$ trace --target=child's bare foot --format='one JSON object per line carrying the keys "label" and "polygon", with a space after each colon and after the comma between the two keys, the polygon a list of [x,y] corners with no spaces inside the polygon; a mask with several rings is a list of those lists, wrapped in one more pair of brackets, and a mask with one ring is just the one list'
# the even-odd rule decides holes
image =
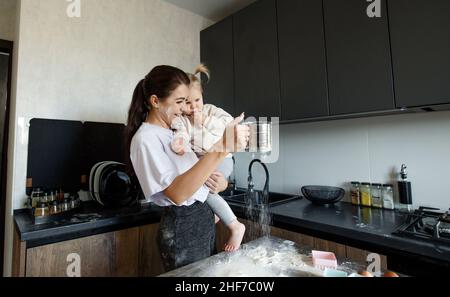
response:
{"label": "child's bare foot", "polygon": [[241,243],[245,232],[245,225],[241,223],[236,219],[236,220],[231,223],[227,226],[231,232],[231,235],[227,242],[225,243],[224,250],[229,252],[238,250],[239,248]]}

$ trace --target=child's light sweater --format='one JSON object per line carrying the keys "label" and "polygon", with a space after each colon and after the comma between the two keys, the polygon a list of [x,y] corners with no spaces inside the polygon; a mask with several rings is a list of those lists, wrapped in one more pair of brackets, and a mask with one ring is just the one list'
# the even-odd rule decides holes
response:
{"label": "child's light sweater", "polygon": [[[174,137],[174,142],[178,138],[183,138],[186,144],[190,144],[193,151],[199,155],[203,155],[209,151],[215,143],[217,143],[222,137],[226,127],[234,118],[224,110],[211,104],[205,104],[202,111],[204,120],[202,127],[196,127],[191,122],[189,118],[185,116],[179,117],[174,120],[171,126],[171,128],[175,130]],[[231,153],[230,155],[227,157],[231,157]]]}

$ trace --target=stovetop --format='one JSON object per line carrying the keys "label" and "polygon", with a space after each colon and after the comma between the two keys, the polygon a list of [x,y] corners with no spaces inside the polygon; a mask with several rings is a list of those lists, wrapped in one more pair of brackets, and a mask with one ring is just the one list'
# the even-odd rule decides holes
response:
{"label": "stovetop", "polygon": [[450,244],[450,215],[448,210],[446,213],[435,212],[440,209],[425,207],[420,207],[412,213],[408,214],[406,222],[395,231],[392,233],[394,234],[415,239],[421,239],[427,241],[433,241],[441,243]]}

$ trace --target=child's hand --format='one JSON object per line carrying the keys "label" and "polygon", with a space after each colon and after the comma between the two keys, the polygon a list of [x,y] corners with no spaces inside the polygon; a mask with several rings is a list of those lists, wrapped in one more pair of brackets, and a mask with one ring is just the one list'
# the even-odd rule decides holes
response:
{"label": "child's hand", "polygon": [[210,193],[216,194],[225,190],[228,186],[228,182],[224,176],[221,172],[213,172],[206,182],[206,186],[210,189]]}
{"label": "child's hand", "polygon": [[176,138],[172,141],[171,146],[172,150],[177,154],[180,155],[184,155],[185,152],[184,147],[184,139],[182,138]]}

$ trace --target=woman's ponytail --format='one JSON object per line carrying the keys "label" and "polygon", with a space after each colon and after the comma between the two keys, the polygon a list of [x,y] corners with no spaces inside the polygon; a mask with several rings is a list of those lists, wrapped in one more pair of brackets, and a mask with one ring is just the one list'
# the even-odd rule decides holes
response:
{"label": "woman's ponytail", "polygon": [[132,100],[128,113],[127,125],[125,132],[125,149],[127,164],[128,172],[131,173],[133,172],[131,164],[130,155],[130,148],[132,139],[135,134],[144,121],[145,122],[147,118],[151,108],[150,104],[148,102],[148,98],[145,93],[145,79],[142,79],[136,86],[133,93]]}

